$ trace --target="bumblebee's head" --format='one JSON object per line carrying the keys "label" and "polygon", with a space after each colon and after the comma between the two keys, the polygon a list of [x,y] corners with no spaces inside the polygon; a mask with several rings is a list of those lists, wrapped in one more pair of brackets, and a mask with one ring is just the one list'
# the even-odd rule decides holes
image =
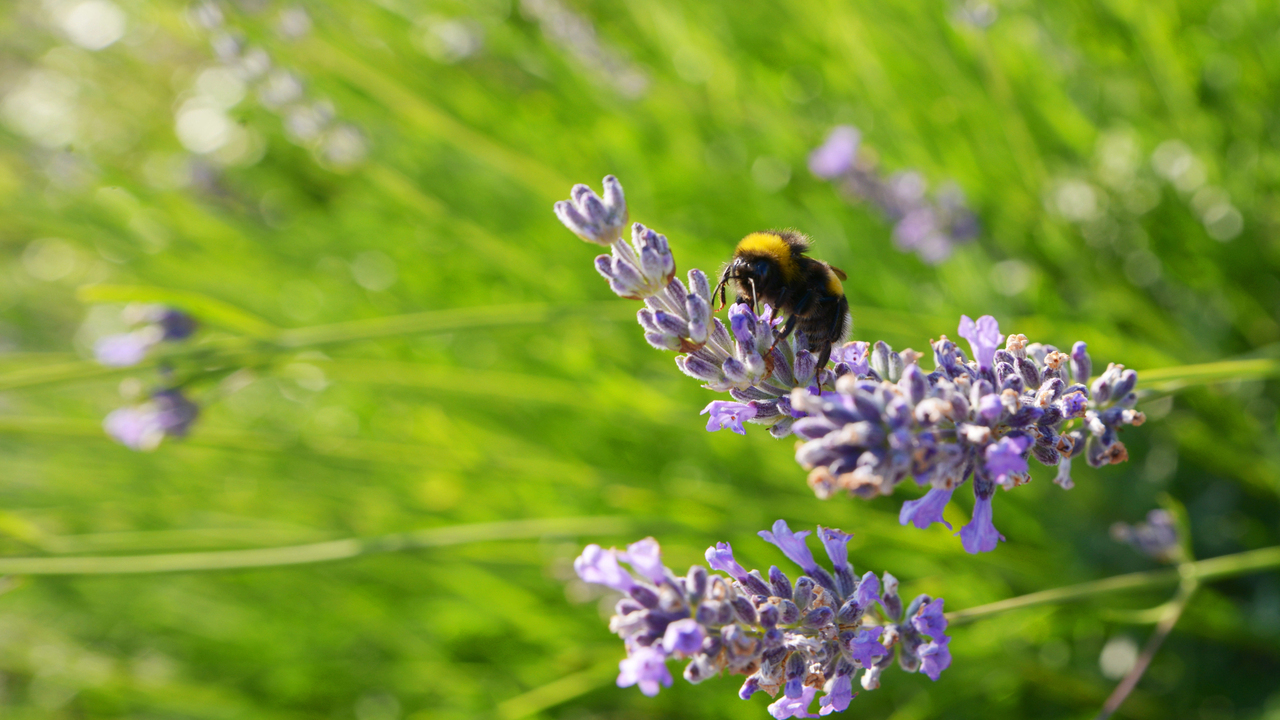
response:
{"label": "bumblebee's head", "polygon": [[716,291],[721,292],[723,306],[723,289],[730,280],[737,281],[740,287],[745,288],[749,286],[759,289],[775,285],[780,286],[794,282],[801,273],[799,259],[809,246],[806,238],[800,233],[788,230],[751,233],[737,244],[733,257],[725,268]]}

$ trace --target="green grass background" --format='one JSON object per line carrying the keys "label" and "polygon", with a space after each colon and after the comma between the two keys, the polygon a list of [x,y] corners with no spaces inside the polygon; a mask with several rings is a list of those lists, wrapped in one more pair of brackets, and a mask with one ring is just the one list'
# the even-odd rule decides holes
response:
{"label": "green grass background", "polygon": [[[1078,466],[1074,491],[1063,492],[1038,465],[1034,483],[996,498],[995,522],[1009,540],[994,553],[969,557],[944,529],[899,528],[896,509],[915,490],[872,501],[814,499],[786,441],[705,432],[697,413],[712,397],[641,340],[632,302],[614,298],[590,265],[596,251],[562,229],[549,209],[573,184],[618,175],[635,219],[669,236],[680,268],[715,269],[746,232],[791,225],[815,237],[817,255],[847,270],[855,338],[921,348],[967,315],[995,314],[1004,330],[1063,347],[1085,339],[1096,361],[1144,369],[1275,354],[1280,335],[1280,5],[1249,0],[999,2],[990,28],[974,27],[947,2],[706,2],[574,0],[562,8],[589,23],[614,69],[568,45],[532,3],[389,0],[306,2],[313,29],[293,41],[277,32],[282,5],[269,0],[224,3],[227,25],[303,79],[308,99],[327,98],[368,144],[365,160],[342,169],[291,137],[252,91],[228,111],[259,148],[232,160],[192,156],[175,136],[175,113],[215,56],[182,2],[113,0],[127,14],[126,36],[96,53],[69,43],[55,18],[59,3],[16,0],[0,7],[0,89],[8,98],[37,70],[70,81],[74,136],[52,147],[9,122],[0,126],[0,441],[0,550],[11,556],[121,554],[263,547],[511,519],[615,516],[614,532],[474,543],[301,567],[159,575],[15,578],[0,600],[0,710],[6,718],[766,718],[764,699],[737,700],[738,677],[672,687],[654,700],[612,684],[621,650],[594,595],[566,582],[580,546],[658,536],[670,566],[686,568],[714,541],[729,540],[749,567],[783,560],[754,534],[777,518],[852,530],[855,566],[899,576],[905,595],[942,594],[951,610],[1154,565],[1107,535],[1111,522],[1139,520],[1167,492],[1187,507],[1196,555],[1209,557],[1280,542],[1276,381],[1227,381],[1147,403],[1149,422],[1124,434],[1131,462],[1097,471]],[[203,388],[208,407],[190,439],[137,455],[107,440],[97,426],[131,385],[157,383],[154,369],[94,376],[86,370],[87,339],[118,306],[95,310],[77,300],[77,287],[107,283],[196,293],[234,308],[206,314],[202,343],[255,328],[296,328],[426,311],[507,306],[494,322],[244,354],[258,369]],[[1141,643],[1151,629],[1119,611],[1159,605],[1172,588],[1002,614],[955,629],[952,668],[937,682],[892,670],[847,712],[870,718],[1091,718],[1116,682],[1100,672],[1100,649],[1121,636]],[[1274,572],[1217,583],[1200,592],[1120,715],[1133,718],[1280,718],[1280,579]],[[892,248],[889,226],[808,173],[804,158],[836,123],[856,123],[887,171],[913,169],[962,186],[985,225],[981,238],[935,268]],[[1226,242],[1209,237],[1192,186],[1179,188],[1156,172],[1152,153],[1169,140],[1186,144],[1204,177],[1242,213],[1243,232]],[[441,38],[459,28],[482,40],[468,57],[450,56]],[[619,66],[647,79],[639,97],[616,84]],[[66,369],[63,379],[13,388],[11,380]],[[1070,210],[1084,182],[1093,211]],[[971,501],[962,498],[947,515],[962,524]],[[171,167],[193,169],[189,183],[175,183]]]}

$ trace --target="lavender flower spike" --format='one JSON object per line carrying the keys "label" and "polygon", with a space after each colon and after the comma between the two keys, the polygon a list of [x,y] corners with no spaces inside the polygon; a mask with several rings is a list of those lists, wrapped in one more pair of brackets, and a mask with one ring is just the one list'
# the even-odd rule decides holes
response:
{"label": "lavender flower spike", "polygon": [[603,179],[603,200],[587,186],[580,184],[573,187],[570,200],[557,202],[554,206],[555,214],[565,226],[585,241],[608,247],[619,241],[628,223],[628,213],[622,188],[616,177],[609,175]]}
{"label": "lavender flower spike", "polygon": [[784,554],[808,573],[814,572],[817,566],[809,549],[804,540],[811,531],[801,531],[791,532],[785,520],[780,519],[773,524],[772,531],[761,531],[757,534],[765,540],[781,549]]}
{"label": "lavender flower spike", "polygon": [[[853,698],[853,678],[862,670],[864,689],[874,689],[901,646],[903,655],[899,665],[910,673],[922,668],[915,650],[930,640],[945,644],[942,601],[919,596],[906,615],[896,594],[897,581],[885,572],[884,585],[894,591],[879,598],[880,579],[869,571],[859,580],[833,582],[831,572],[806,557],[802,562],[793,543],[803,544],[805,532],[792,532],[781,519],[764,537],[807,569],[793,584],[773,567],[767,584],[757,570],[747,572],[737,563],[727,542],[706,550],[713,569],[729,571],[733,577],[708,573],[703,566],[695,566],[683,577],[660,565],[660,547],[651,537],[629,546],[626,554],[589,545],[574,565],[582,579],[629,593],[617,603],[609,628],[623,639],[629,656],[619,664],[618,686],[638,685],[647,696],[672,683],[666,660],[685,660],[682,676],[694,685],[723,672],[748,676],[737,693],[744,700],[762,691],[778,699],[768,707],[773,718],[813,718],[810,708],[822,689],[819,711],[824,715],[845,710]],[[850,577],[845,552],[849,533],[823,527],[820,531],[837,567]],[[870,606],[879,600],[883,603],[874,628],[865,625]],[[946,665],[925,659],[924,669],[932,677]],[[616,563],[628,562],[639,577],[633,578]]]}
{"label": "lavender flower spike", "polygon": [[988,370],[994,368],[993,361],[994,355],[1004,337],[1000,334],[998,324],[994,317],[989,315],[981,316],[976,323],[966,315],[962,315],[958,331],[959,335],[969,341],[972,351],[980,369]]}

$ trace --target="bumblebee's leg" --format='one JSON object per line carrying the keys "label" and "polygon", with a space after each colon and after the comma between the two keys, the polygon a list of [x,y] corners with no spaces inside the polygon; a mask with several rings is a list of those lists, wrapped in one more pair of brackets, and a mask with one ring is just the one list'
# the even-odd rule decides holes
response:
{"label": "bumblebee's leg", "polygon": [[807,292],[796,305],[792,312],[789,316],[781,331],[776,337],[770,352],[781,341],[790,336],[794,329],[801,314],[808,310],[809,306],[812,302],[814,297],[812,292]]}
{"label": "bumblebee's leg", "polygon": [[717,311],[723,310],[726,303],[725,295],[727,282],[730,278],[730,272],[729,268],[726,268],[723,273],[718,284],[711,294],[713,299],[718,292],[720,299],[720,305]]}

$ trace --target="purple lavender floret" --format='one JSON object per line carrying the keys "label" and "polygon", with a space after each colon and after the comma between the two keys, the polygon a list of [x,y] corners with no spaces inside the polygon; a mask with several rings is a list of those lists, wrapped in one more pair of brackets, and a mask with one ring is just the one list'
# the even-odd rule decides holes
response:
{"label": "purple lavender floret", "polygon": [[133,328],[129,332],[106,336],[96,342],[94,348],[95,359],[101,364],[112,367],[128,367],[141,363],[153,346],[163,342],[179,342],[193,335],[198,326],[194,318],[179,310],[161,305],[131,304],[124,309],[122,315],[127,324]]}
{"label": "purple lavender floret", "polygon": [[[581,579],[624,593],[609,624],[611,631],[623,638],[628,657],[619,664],[618,686],[638,685],[647,696],[672,683],[667,660],[688,660],[682,677],[695,684],[723,672],[747,676],[738,695],[745,700],[760,691],[778,699],[767,708],[774,718],[819,717],[809,711],[821,688],[820,715],[846,710],[853,698],[853,680],[861,671],[864,690],[877,689],[881,672],[897,657],[899,666],[909,672],[924,672],[934,679],[950,662],[949,652],[943,663],[933,646],[946,650],[946,619],[942,612],[942,600],[920,595],[904,612],[896,579],[886,573],[882,592],[880,578],[869,572],[856,579],[847,560],[848,533],[821,527],[818,534],[833,561],[834,573],[817,565],[805,541],[808,531],[795,532],[782,519],[762,535],[803,568],[793,584],[778,567],[771,568],[768,583],[758,571],[745,572],[725,542],[705,551],[712,568],[730,573],[732,577],[709,573],[697,564],[683,577],[662,566],[657,542],[648,537],[621,551],[589,544],[573,565]],[[634,575],[621,567],[622,562],[630,564]]]}
{"label": "purple lavender floret", "polygon": [[199,414],[199,407],[185,397],[179,389],[168,389],[156,392],[143,404],[116,409],[108,414],[103,423],[105,432],[118,442],[133,450],[140,451],[155,450],[166,437],[185,437]]}
{"label": "purple lavender floret", "polygon": [[884,177],[879,170],[874,154],[861,146],[861,134],[854,126],[842,125],[833,129],[822,144],[809,155],[809,168],[814,175],[837,185],[842,194],[853,200],[867,203],[876,208],[883,217],[894,225],[892,235],[895,247],[905,252],[914,252],[927,264],[937,264],[948,258],[956,245],[971,241],[980,234],[980,222],[968,205],[963,193],[955,183],[945,183],[930,198],[925,180],[918,171],[903,171]]}
{"label": "purple lavender floret", "polygon": [[1182,552],[1179,533],[1173,515],[1168,511],[1156,508],[1148,513],[1146,521],[1132,525],[1120,522],[1113,524],[1111,528],[1111,535],[1115,540],[1126,543],[1143,553],[1163,562],[1176,562],[1182,559]]}

